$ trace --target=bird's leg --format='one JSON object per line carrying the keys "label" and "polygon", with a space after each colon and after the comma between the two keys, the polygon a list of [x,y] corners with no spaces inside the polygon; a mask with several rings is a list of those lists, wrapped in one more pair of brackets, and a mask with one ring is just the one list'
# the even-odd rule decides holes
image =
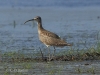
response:
{"label": "bird's leg", "polygon": [[55,50],[56,52],[55,46],[53,46],[54,50],[53,58],[54,56],[55,58]]}
{"label": "bird's leg", "polygon": [[51,60],[50,53],[50,48],[48,46],[48,50],[49,58],[48,60],[50,61]]}

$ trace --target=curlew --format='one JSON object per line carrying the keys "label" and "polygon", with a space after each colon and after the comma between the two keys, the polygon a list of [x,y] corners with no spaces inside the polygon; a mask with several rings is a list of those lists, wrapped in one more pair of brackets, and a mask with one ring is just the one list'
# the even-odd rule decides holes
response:
{"label": "curlew", "polygon": [[[37,21],[38,26],[38,30],[39,40],[47,46],[47,49],[49,46],[53,46],[54,48],[54,55],[55,53],[55,47],[60,47],[67,46],[71,46],[71,44],[69,44],[65,41],[61,39],[58,35],[43,28],[42,24],[42,20],[40,16],[36,16],[34,19],[27,20],[24,24],[27,22],[31,21],[35,21],[33,20]],[[51,59],[50,56],[50,49],[47,50],[49,50],[49,61]]]}

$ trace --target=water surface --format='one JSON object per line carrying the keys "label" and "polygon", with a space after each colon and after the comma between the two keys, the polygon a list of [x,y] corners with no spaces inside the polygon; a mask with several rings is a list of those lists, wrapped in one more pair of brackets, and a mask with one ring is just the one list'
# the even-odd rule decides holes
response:
{"label": "water surface", "polygon": [[[99,19],[100,13],[99,15],[100,11],[98,7],[83,7],[82,9],[80,8],[61,8],[57,9],[53,8],[32,8],[28,7],[30,8],[0,8],[2,11],[1,13],[0,11],[0,16],[3,18],[0,18],[0,50],[3,51],[16,51],[24,49],[28,49],[39,50],[39,47],[44,48],[42,49],[47,48],[38,40],[37,25],[38,24],[34,23],[34,26],[32,22],[31,22],[24,24],[25,21],[34,17],[38,15],[42,17],[42,21],[43,25],[44,28],[57,34],[62,38],[63,38],[69,43],[73,43],[73,49],[77,50],[78,49],[86,49],[91,47],[95,47],[96,48],[98,40],[100,39],[99,37],[99,33],[100,25],[99,27],[100,21],[100,17]],[[64,49],[66,50],[67,49],[65,48],[70,49],[70,47],[66,47],[62,48],[58,48],[57,47],[58,51]]]}

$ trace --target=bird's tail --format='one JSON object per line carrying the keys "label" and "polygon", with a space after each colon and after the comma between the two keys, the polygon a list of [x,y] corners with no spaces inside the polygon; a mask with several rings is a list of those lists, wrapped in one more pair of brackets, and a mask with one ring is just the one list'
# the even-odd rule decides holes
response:
{"label": "bird's tail", "polygon": [[65,44],[68,46],[72,46],[72,44]]}
{"label": "bird's tail", "polygon": [[58,43],[60,44],[55,44],[55,46],[61,47],[68,46],[72,46],[72,44],[64,43]]}

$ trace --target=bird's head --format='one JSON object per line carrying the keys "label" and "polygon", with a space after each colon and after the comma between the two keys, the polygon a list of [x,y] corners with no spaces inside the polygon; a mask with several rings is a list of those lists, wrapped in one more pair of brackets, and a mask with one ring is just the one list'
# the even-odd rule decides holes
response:
{"label": "bird's head", "polygon": [[38,23],[41,22],[41,17],[40,16],[36,16],[35,18],[28,20],[27,20],[24,24],[30,21],[37,21]]}

